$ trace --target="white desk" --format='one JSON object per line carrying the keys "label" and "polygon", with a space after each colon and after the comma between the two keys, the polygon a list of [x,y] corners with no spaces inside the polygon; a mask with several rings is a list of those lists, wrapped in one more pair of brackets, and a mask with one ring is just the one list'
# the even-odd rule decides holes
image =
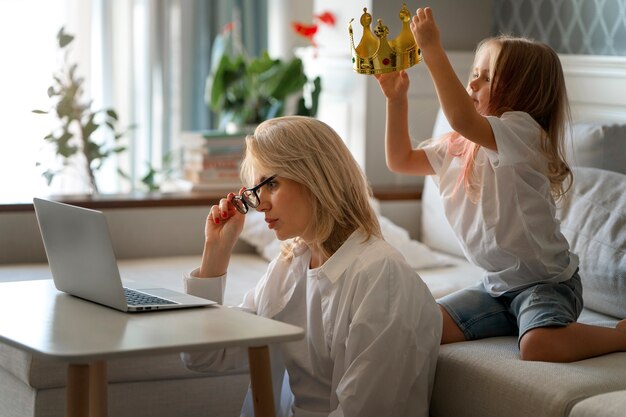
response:
{"label": "white desk", "polygon": [[252,391],[256,416],[274,416],[274,410],[268,349],[267,344],[301,339],[304,335],[303,330],[294,326],[221,306],[128,314],[58,292],[51,280],[0,283],[0,341],[36,355],[68,362],[68,378],[66,390],[66,416],[71,417],[103,417],[107,415],[107,385],[106,360],[116,357],[240,346],[248,348]]}

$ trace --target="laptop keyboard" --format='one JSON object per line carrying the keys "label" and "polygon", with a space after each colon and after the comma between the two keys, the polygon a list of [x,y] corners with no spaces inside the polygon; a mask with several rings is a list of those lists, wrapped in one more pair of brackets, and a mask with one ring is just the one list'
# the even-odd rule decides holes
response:
{"label": "laptop keyboard", "polygon": [[137,291],[124,287],[124,292],[128,305],[136,306],[153,305],[163,305],[178,304],[178,303],[165,299],[154,296]]}

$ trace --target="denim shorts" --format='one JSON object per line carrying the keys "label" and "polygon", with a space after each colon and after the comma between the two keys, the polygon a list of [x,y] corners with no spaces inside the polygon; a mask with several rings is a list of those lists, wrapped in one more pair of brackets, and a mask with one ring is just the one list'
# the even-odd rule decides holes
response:
{"label": "denim shorts", "polygon": [[564,326],[576,321],[583,307],[581,280],[577,270],[571,279],[557,283],[541,283],[494,297],[487,292],[482,282],[474,286],[460,290],[441,298],[437,302],[444,307],[465,335],[466,340],[474,340],[488,337],[517,335],[519,341],[526,332],[534,328],[558,326]]}

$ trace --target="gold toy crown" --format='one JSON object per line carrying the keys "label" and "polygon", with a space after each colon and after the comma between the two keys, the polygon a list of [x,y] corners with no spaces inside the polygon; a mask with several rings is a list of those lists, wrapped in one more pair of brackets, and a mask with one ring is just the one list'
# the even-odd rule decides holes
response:
{"label": "gold toy crown", "polygon": [[411,14],[404,3],[399,13],[399,17],[402,22],[402,28],[399,35],[394,39],[388,42],[387,37],[389,32],[388,27],[383,24],[379,18],[373,33],[370,27],[373,18],[364,7],[360,22],[363,27],[363,35],[359,44],[355,48],[354,43],[352,24],[353,18],[348,25],[351,47],[353,68],[355,72],[362,74],[382,74],[407,69],[421,61],[420,51],[409,28]]}

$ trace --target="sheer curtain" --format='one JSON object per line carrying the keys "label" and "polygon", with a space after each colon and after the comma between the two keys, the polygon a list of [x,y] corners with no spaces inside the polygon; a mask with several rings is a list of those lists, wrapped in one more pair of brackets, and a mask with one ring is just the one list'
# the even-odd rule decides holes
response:
{"label": "sheer curtain", "polygon": [[[75,37],[72,47],[72,61],[78,63],[78,73],[85,78],[85,97],[93,100],[92,109],[114,107],[120,117],[119,128],[135,125],[123,139],[129,151],[108,159],[97,176],[100,192],[124,192],[141,188],[140,179],[148,172],[148,164],[160,169],[164,154],[179,149],[178,138],[181,130],[199,130],[213,127],[212,116],[204,101],[204,82],[208,73],[211,44],[214,37],[235,16],[240,16],[243,42],[250,53],[255,54],[267,47],[267,0],[0,0],[0,52],[3,64],[0,68],[0,127],[0,202],[28,202],[35,195],[85,192],[87,188],[77,168],[67,170],[67,175],[58,175],[49,188],[42,176],[43,168],[35,164],[54,160],[54,150],[44,148],[44,138],[58,123],[49,117],[31,113],[35,109],[48,110],[51,104],[46,92],[62,62],[55,37],[62,26]],[[119,168],[130,175],[130,181],[123,179],[117,172]]]}
{"label": "sheer curtain", "polygon": [[[204,101],[204,83],[210,67],[211,44],[214,37],[229,22],[240,19],[243,42],[249,52],[255,55],[267,47],[267,21],[266,2],[255,0],[104,0],[103,21],[104,33],[109,34],[110,54],[104,62],[105,72],[111,78],[103,81],[103,85],[111,84],[113,93],[112,103],[122,116],[122,125],[136,125],[128,134],[129,151],[119,159],[119,167],[130,174],[135,186],[146,173],[149,165],[157,169],[163,169],[163,156],[171,153],[176,158],[180,150],[179,138],[181,130],[202,130],[214,127],[212,115]],[[130,189],[127,181],[119,181],[118,188],[124,190]]]}
{"label": "sheer curtain", "polygon": [[50,102],[46,92],[52,81],[52,74],[59,69],[61,61],[56,38],[59,29],[63,26],[76,36],[72,50],[72,59],[79,62],[79,73],[84,74],[89,71],[89,34],[80,32],[83,28],[80,24],[83,16],[89,16],[91,12],[90,6],[74,0],[1,0],[0,5],[0,53],[2,61],[0,68],[0,145],[0,202],[13,202],[30,201],[33,195],[59,191],[64,187],[72,188],[67,178],[60,178],[58,184],[53,184],[56,188],[49,188],[41,174],[42,170],[36,163],[46,164],[52,157],[43,148],[44,138],[56,125],[49,117],[32,113],[33,109],[49,110]]}

